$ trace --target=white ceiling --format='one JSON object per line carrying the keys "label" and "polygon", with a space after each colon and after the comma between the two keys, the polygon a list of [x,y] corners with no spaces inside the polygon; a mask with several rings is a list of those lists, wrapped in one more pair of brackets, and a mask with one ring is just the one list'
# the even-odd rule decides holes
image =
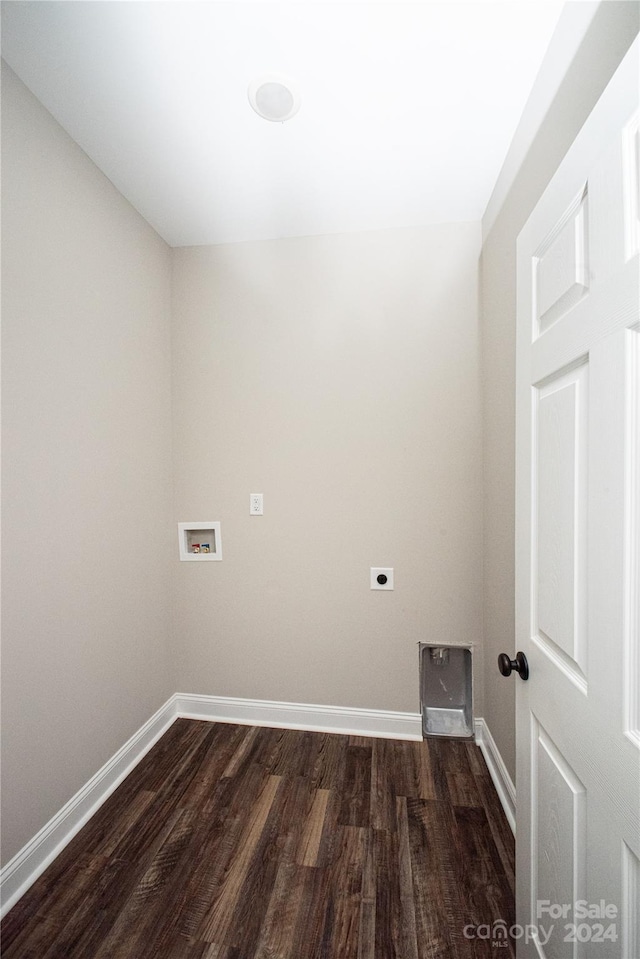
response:
{"label": "white ceiling", "polygon": [[[162,0],[6,0],[2,4],[2,51],[8,63],[114,184],[173,247],[481,219],[560,13],[562,0],[494,2],[410,2],[205,2]],[[254,78],[276,71],[297,80],[301,95],[301,111],[286,123],[271,123],[257,116],[248,104],[247,87]]]}

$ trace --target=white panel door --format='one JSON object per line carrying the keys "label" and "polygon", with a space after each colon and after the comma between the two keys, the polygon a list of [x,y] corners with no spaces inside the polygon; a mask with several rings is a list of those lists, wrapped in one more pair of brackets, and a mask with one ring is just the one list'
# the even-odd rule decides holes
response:
{"label": "white panel door", "polygon": [[518,956],[554,959],[640,959],[640,353],[639,296],[640,204],[638,110],[639,47],[637,39],[536,207],[518,239],[516,555],[516,645],[528,658],[529,678],[504,680],[517,683],[517,880]]}

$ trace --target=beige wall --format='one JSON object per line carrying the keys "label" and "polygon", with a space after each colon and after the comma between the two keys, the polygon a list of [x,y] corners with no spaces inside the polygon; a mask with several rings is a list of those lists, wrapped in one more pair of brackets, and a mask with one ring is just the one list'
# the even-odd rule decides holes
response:
{"label": "beige wall", "polygon": [[[515,236],[636,32],[637,4],[604,3],[483,248],[482,390],[478,373],[478,224],[170,251],[7,69],[3,77],[3,861],[12,857],[174,691],[401,710],[417,710],[417,642],[481,642],[484,620],[486,669],[477,647],[476,712],[484,715],[513,776],[515,683],[499,679],[494,661],[499,650],[513,650],[513,367],[515,299]],[[175,522],[220,519],[225,553],[223,563],[178,563]],[[397,585],[393,594],[368,590],[370,565],[394,565]],[[170,264],[173,268],[173,466],[170,447]],[[248,517],[248,493],[265,493],[265,516]],[[480,397],[484,412],[483,495]]]}
{"label": "beige wall", "polygon": [[[418,708],[417,642],[479,642],[481,635],[480,445],[477,306],[478,223],[171,252],[44,110],[8,68],[3,71],[3,862],[16,853],[175,690],[410,711]],[[171,504],[169,288],[174,258],[175,519],[221,519],[225,560],[210,564],[179,564]],[[369,591],[369,566],[394,565],[397,589],[391,593]],[[265,517],[248,517],[248,493],[265,493]],[[175,583],[174,636],[171,627],[171,571]]]}
{"label": "beige wall", "polygon": [[3,862],[17,852],[159,707],[176,688],[170,670],[167,621],[171,547],[170,490],[169,249],[59,127],[10,70],[3,68],[2,110],[3,344],[3,491],[2,828]]}
{"label": "beige wall", "polygon": [[[180,691],[311,703],[411,711],[418,709],[418,642],[478,642],[481,637],[481,455],[478,367],[477,296],[479,224],[454,224],[426,228],[174,250],[173,259],[173,360],[175,521],[221,520],[224,560],[220,563],[180,563],[175,556],[177,678]],[[370,591],[369,567],[395,567],[395,592]],[[249,493],[264,493],[264,517],[248,516]]]}
{"label": "beige wall", "polygon": [[545,187],[639,30],[639,4],[615,0],[602,4],[561,87],[493,227],[483,241],[481,273],[482,279],[482,365],[484,442],[484,564],[485,696],[484,715],[511,776],[515,778],[515,680],[501,678],[496,667],[499,652],[515,652],[514,624],[515,360],[516,274],[515,239]]}

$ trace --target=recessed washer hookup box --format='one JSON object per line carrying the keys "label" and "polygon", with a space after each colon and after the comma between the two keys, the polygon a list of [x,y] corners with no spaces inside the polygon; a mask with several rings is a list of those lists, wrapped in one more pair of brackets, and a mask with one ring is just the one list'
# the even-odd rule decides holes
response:
{"label": "recessed washer hookup box", "polygon": [[474,739],[473,713],[472,647],[450,645],[420,644],[420,696],[423,736],[468,739]]}

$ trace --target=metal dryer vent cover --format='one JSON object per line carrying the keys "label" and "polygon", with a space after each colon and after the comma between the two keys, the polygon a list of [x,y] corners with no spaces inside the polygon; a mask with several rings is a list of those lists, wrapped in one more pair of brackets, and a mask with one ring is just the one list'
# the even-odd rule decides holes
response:
{"label": "metal dryer vent cover", "polygon": [[280,75],[269,75],[258,78],[250,83],[248,90],[249,102],[256,113],[265,119],[274,122],[283,122],[291,118],[298,112],[300,105],[299,93],[294,82]]}

